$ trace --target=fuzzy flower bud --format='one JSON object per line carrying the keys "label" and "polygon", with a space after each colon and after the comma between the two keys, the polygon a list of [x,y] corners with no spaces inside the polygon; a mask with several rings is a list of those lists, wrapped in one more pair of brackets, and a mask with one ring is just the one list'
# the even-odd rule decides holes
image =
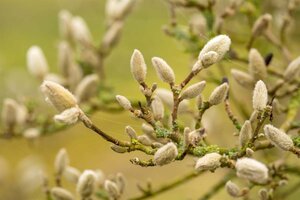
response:
{"label": "fuzzy flower bud", "polygon": [[192,68],[192,72],[196,72],[203,68],[203,65],[201,60],[197,60],[194,64]]}
{"label": "fuzzy flower bud", "polygon": [[251,181],[256,183],[263,184],[267,182],[268,178],[268,168],[262,163],[253,159],[249,158],[240,158],[242,159],[238,159],[235,166],[236,167],[237,175],[238,177],[247,179]]}
{"label": "fuzzy flower bud", "polygon": [[248,120],[246,120],[241,129],[239,135],[239,144],[241,148],[245,146],[252,136],[252,129],[251,122]]}
{"label": "fuzzy flower bud", "polygon": [[205,69],[206,68],[212,65],[218,61],[219,57],[219,56],[216,52],[212,51],[210,51],[204,54],[203,55],[201,61],[202,61],[202,65]]}
{"label": "fuzzy flower bud", "polygon": [[256,49],[252,48],[249,53],[249,71],[252,76],[255,80],[263,80],[267,75],[267,70],[264,59],[261,55]]}
{"label": "fuzzy flower bud", "polygon": [[92,38],[91,34],[87,25],[83,18],[78,16],[74,16],[76,17],[73,17],[71,22],[71,26],[73,37],[76,41],[83,45],[90,44],[92,40],[91,38]]}
{"label": "fuzzy flower bud", "polygon": [[69,11],[65,10],[61,10],[59,13],[59,28],[60,36],[65,39],[70,39],[71,35],[71,25],[72,15]]}
{"label": "fuzzy flower bud", "polygon": [[125,97],[120,95],[118,95],[117,94],[116,99],[121,106],[126,110],[131,110],[132,108],[130,101]]}
{"label": "fuzzy flower bud", "polygon": [[109,51],[109,49],[117,43],[119,39],[120,38],[124,23],[123,21],[117,21],[113,23],[106,32],[102,39],[101,48],[105,51]]}
{"label": "fuzzy flower bud", "polygon": [[293,81],[295,78],[299,77],[300,71],[300,57],[298,57],[289,64],[286,70],[285,70],[283,75],[285,80],[289,82]]}
{"label": "fuzzy flower bud", "polygon": [[233,69],[231,71],[232,76],[235,80],[237,83],[246,88],[253,88],[254,86],[254,82],[253,78],[249,74],[239,70]]}
{"label": "fuzzy flower bud", "polygon": [[48,64],[43,52],[41,48],[37,46],[33,46],[29,48],[27,52],[27,66],[30,73],[34,76],[42,80],[45,77],[48,72]]}
{"label": "fuzzy flower bud", "polygon": [[215,105],[219,104],[225,100],[223,99],[225,99],[229,89],[229,87],[228,83],[223,83],[223,84],[214,89],[209,98],[209,101],[210,105]]}
{"label": "fuzzy flower bud", "polygon": [[190,99],[194,98],[200,94],[203,90],[206,84],[206,82],[204,81],[200,81],[202,82],[199,82],[190,86],[186,89],[184,90],[180,96],[181,99]]}
{"label": "fuzzy flower bud", "polygon": [[63,111],[63,112],[58,115],[56,115],[54,116],[54,120],[57,122],[68,124],[73,124],[77,122],[79,117],[81,113],[81,110],[77,107],[74,107],[67,109]]}
{"label": "fuzzy flower bud", "polygon": [[85,170],[81,175],[79,178],[76,188],[77,193],[80,194],[81,197],[85,199],[91,196],[94,190],[95,177],[95,173],[91,170]]}
{"label": "fuzzy flower bud", "polygon": [[54,164],[55,173],[58,175],[62,175],[63,172],[69,164],[69,159],[68,155],[66,151],[67,150],[63,148],[57,153]]}
{"label": "fuzzy flower bud", "polygon": [[148,136],[146,135],[141,135],[137,137],[138,141],[142,144],[146,146],[150,146],[152,143],[152,142]]}
{"label": "fuzzy flower bud", "polygon": [[197,160],[195,167],[195,170],[199,171],[203,171],[208,170],[213,171],[221,165],[220,160],[222,156],[220,154],[216,153],[209,153],[205,155]]}
{"label": "fuzzy flower bud", "polygon": [[61,72],[64,77],[68,77],[69,75],[69,68],[72,63],[72,59],[73,59],[71,48],[68,42],[64,41],[63,41],[59,43],[58,48],[58,66]]}
{"label": "fuzzy flower bud", "polygon": [[18,104],[15,100],[8,98],[6,99],[5,99],[3,103],[2,116],[2,121],[5,128],[10,129],[17,123],[18,105]]}
{"label": "fuzzy flower bud", "polygon": [[294,147],[294,145],[292,139],[285,133],[279,129],[269,124],[264,126],[264,131],[265,135],[268,139],[273,144],[279,148],[283,150],[288,151]]}
{"label": "fuzzy flower bud", "polygon": [[261,16],[256,20],[256,21],[253,26],[252,30],[252,34],[255,38],[256,37],[260,35],[268,28],[270,23],[272,19],[272,16],[269,14],[265,14]]}
{"label": "fuzzy flower bud", "polygon": [[141,83],[145,81],[147,71],[147,67],[143,56],[141,52],[139,50],[135,49],[132,55],[130,63],[131,63],[131,72],[135,79],[138,83]]}
{"label": "fuzzy flower bud", "polygon": [[157,57],[153,57],[152,59],[152,63],[156,71],[158,76],[162,81],[167,83],[172,84],[175,82],[175,75],[171,67],[161,58]]}
{"label": "fuzzy flower bud", "polygon": [[118,187],[116,183],[112,181],[108,180],[107,179],[104,183],[104,187],[105,189],[108,193],[112,199],[118,199],[120,195],[120,192]]}
{"label": "fuzzy flower bud", "polygon": [[163,118],[164,114],[164,107],[162,102],[159,97],[156,96],[156,98],[155,96],[151,103],[151,106],[154,117],[154,119],[159,120],[161,120]]}
{"label": "fuzzy flower bud", "polygon": [[27,139],[32,140],[38,138],[40,136],[41,132],[38,128],[28,128],[30,129],[26,129],[23,133],[23,136]]}
{"label": "fuzzy flower bud", "polygon": [[199,54],[198,58],[199,60],[203,60],[206,53],[207,54],[209,52],[213,52],[217,53],[217,57],[213,56],[212,56],[213,54],[210,55],[213,57],[214,57],[215,62],[220,61],[224,56],[229,49],[231,44],[231,41],[229,37],[225,35],[219,35],[208,41]]}
{"label": "fuzzy flower bud", "polygon": [[76,98],[77,98],[79,102],[83,102],[88,100],[92,97],[96,95],[98,87],[99,79],[99,78],[96,74],[92,74],[83,78],[76,88],[75,93],[74,91]]}
{"label": "fuzzy flower bud", "polygon": [[266,86],[263,81],[262,82],[261,80],[256,83],[253,93],[253,109],[256,110],[262,110],[266,107],[268,100],[268,92]]}
{"label": "fuzzy flower bud", "polygon": [[227,180],[225,187],[228,194],[233,197],[240,197],[241,195],[241,191],[240,189],[236,184],[229,180],[228,182]]}
{"label": "fuzzy flower bud", "polygon": [[106,6],[105,10],[107,18],[110,20],[118,20],[122,19],[129,13],[132,8],[134,4],[135,0],[121,0],[123,1],[117,0],[107,0]]}
{"label": "fuzzy flower bud", "polygon": [[125,129],[125,131],[130,138],[131,139],[137,139],[136,131],[131,127],[130,126],[126,126]]}
{"label": "fuzzy flower bud", "polygon": [[42,85],[41,86],[41,90],[44,94],[46,97],[46,101],[50,102],[57,110],[61,112],[67,109],[78,106],[77,105],[77,102],[75,97],[65,88],[62,86],[54,82],[50,81],[44,81]]}
{"label": "fuzzy flower bud", "polygon": [[63,174],[64,178],[70,182],[75,183],[75,185],[78,181],[81,174],[81,172],[77,169],[73,167],[69,166],[67,166],[64,171]]}
{"label": "fuzzy flower bud", "polygon": [[200,14],[196,13],[198,14],[193,15],[190,20],[189,23],[189,27],[192,33],[198,36],[202,37],[207,34],[206,33],[207,26],[206,19],[203,15],[199,13]]}
{"label": "fuzzy flower bud", "polygon": [[154,156],[154,162],[156,165],[160,165],[160,166],[168,164],[174,160],[178,154],[178,151],[176,145],[173,143],[171,142],[158,149]]}
{"label": "fuzzy flower bud", "polygon": [[71,192],[70,192],[67,190],[59,187],[55,187],[51,189],[50,194],[51,192],[51,198],[52,196],[53,200],[73,200],[75,199]]}
{"label": "fuzzy flower bud", "polygon": [[116,183],[119,189],[121,195],[123,193],[126,185],[126,181],[124,175],[122,173],[118,173],[116,176]]}

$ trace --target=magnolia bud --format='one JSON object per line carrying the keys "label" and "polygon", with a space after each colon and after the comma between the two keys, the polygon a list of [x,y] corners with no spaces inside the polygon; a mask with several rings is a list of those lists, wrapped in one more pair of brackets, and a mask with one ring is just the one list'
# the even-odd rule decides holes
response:
{"label": "magnolia bud", "polygon": [[173,143],[171,142],[158,149],[154,156],[154,160],[153,160],[156,165],[160,165],[160,166],[168,164],[174,160],[177,156],[178,155],[178,151],[176,145]]}
{"label": "magnolia bud", "polygon": [[23,135],[25,138],[30,140],[38,138],[40,136],[41,132],[38,128],[28,128],[30,129],[26,129],[23,133]]}
{"label": "magnolia bud", "polygon": [[289,82],[293,81],[295,78],[299,77],[300,69],[300,57],[298,57],[289,64],[286,70],[285,70],[283,75],[285,80]]}
{"label": "magnolia bud", "polygon": [[126,110],[132,110],[132,107],[130,102],[126,97],[119,95],[118,96],[117,94],[116,99],[121,106]]}
{"label": "magnolia bud", "polygon": [[67,124],[73,124],[77,122],[79,117],[81,113],[81,110],[77,107],[73,107],[68,109],[67,109],[63,111],[63,112],[58,115],[55,115],[54,118],[55,121]]}
{"label": "magnolia bud", "polygon": [[261,200],[269,200],[269,195],[267,189],[263,188],[258,191],[258,195],[260,199]]}
{"label": "magnolia bud", "polygon": [[137,139],[136,131],[131,127],[130,126],[126,126],[125,129],[125,131],[130,138],[131,139]]}
{"label": "magnolia bud", "polygon": [[220,154],[216,153],[209,153],[205,155],[197,160],[195,167],[196,170],[199,171],[203,171],[208,170],[213,171],[221,165],[220,160],[222,156]]}
{"label": "magnolia bud", "polygon": [[219,56],[216,52],[212,51],[210,51],[204,54],[203,55],[201,60],[202,64],[203,67],[206,68],[210,66],[211,65],[212,65],[218,61],[219,57]]}
{"label": "magnolia bud", "polygon": [[273,144],[279,148],[283,150],[287,151],[291,150],[294,146],[292,139],[285,133],[279,129],[269,124],[264,126],[264,131],[265,135],[268,139]]}
{"label": "magnolia bud", "polygon": [[164,114],[164,107],[160,98],[156,96],[156,98],[155,96],[151,103],[151,106],[155,121],[156,120],[161,120],[163,118]]}
{"label": "magnolia bud", "polygon": [[194,64],[192,68],[192,72],[196,72],[200,70],[202,67],[203,69],[203,65],[201,60],[197,60]]}
{"label": "magnolia bud", "polygon": [[152,142],[148,136],[146,135],[141,135],[137,137],[138,141],[142,144],[146,146],[150,146],[152,143]]}
{"label": "magnolia bud", "polygon": [[209,98],[209,101],[210,105],[215,105],[219,104],[224,101],[227,95],[229,88],[228,83],[223,83],[223,84],[214,89]]}
{"label": "magnolia bud", "polygon": [[162,101],[163,103],[167,105],[167,107],[171,109],[173,106],[173,96],[172,92],[166,89],[160,88],[159,88],[155,90],[157,95]]}
{"label": "magnolia bud", "polygon": [[66,89],[62,86],[54,82],[48,81],[44,81],[42,85],[41,86],[41,91],[43,92],[46,97],[46,101],[49,101],[57,110],[61,112],[67,109],[78,106],[77,105],[77,102],[74,96]]}
{"label": "magnolia bud", "polygon": [[[217,57],[212,60],[219,61],[220,61],[229,49],[231,44],[231,41],[229,37],[225,35],[219,35],[208,41],[199,54],[198,58],[199,60],[203,60],[205,54],[212,51],[213,52],[217,53]],[[213,57],[215,57],[214,55]]]}
{"label": "magnolia bud", "polygon": [[91,38],[92,38],[91,34],[87,25],[83,18],[79,17],[80,16],[76,16],[74,17],[73,17],[71,22],[71,26],[73,37],[76,41],[85,46],[86,44],[90,44],[92,40]]}
{"label": "magnolia bud", "polygon": [[206,28],[207,26],[206,19],[203,15],[199,13],[200,14],[196,14],[192,16],[189,22],[189,27],[192,33],[198,36],[202,37],[206,35],[207,28]]}
{"label": "magnolia bud", "polygon": [[118,22],[114,22],[105,33],[105,35],[103,37],[101,45],[101,49],[104,51],[109,51],[109,49],[115,45],[118,41],[121,35],[121,32],[123,28],[123,24],[124,25],[122,21],[116,21]]}
{"label": "magnolia bud", "polygon": [[116,145],[112,145],[111,148],[114,152],[119,153],[123,153],[127,152],[127,149],[124,147],[123,147]]}
{"label": "magnolia bud", "polygon": [[59,28],[60,36],[65,39],[70,39],[72,33],[71,26],[72,15],[69,11],[65,10],[61,10],[59,13]]}
{"label": "magnolia bud", "polygon": [[98,85],[99,81],[99,77],[95,74],[91,74],[83,78],[76,88],[75,92],[74,93],[76,97],[79,102],[83,102],[89,100],[89,99],[97,94]]}
{"label": "magnolia bud", "polygon": [[172,84],[175,82],[175,75],[171,67],[162,59],[158,57],[153,57],[152,59],[152,63],[156,71],[158,76],[162,81],[167,83]]}
{"label": "magnolia bud", "polygon": [[200,81],[202,82],[199,82],[190,86],[186,89],[184,90],[180,96],[180,99],[190,99],[194,98],[200,94],[203,90],[206,84],[206,82],[204,81]]}
{"label": "magnolia bud", "polygon": [[261,80],[256,83],[253,93],[253,109],[256,110],[261,110],[265,109],[266,106],[268,101],[268,92],[266,86],[263,81],[262,82]]}
{"label": "magnolia bud", "polygon": [[69,164],[69,160],[68,153],[67,155],[66,149],[63,148],[57,153],[54,164],[55,173],[60,176]]}
{"label": "magnolia bud", "polygon": [[246,120],[241,129],[239,135],[239,143],[241,148],[243,148],[248,142],[252,136],[252,129],[251,122],[248,120]]}
{"label": "magnolia bud", "polygon": [[49,73],[44,77],[44,81],[49,81],[54,82],[61,85],[66,85],[66,80],[64,78],[57,74],[53,73]]}
{"label": "magnolia bud", "polygon": [[27,52],[27,66],[30,73],[34,76],[42,80],[46,75],[48,72],[48,64],[45,57],[43,52],[41,48],[37,46],[33,46],[29,48]]}
{"label": "magnolia bud", "polygon": [[123,193],[126,185],[126,181],[124,175],[122,173],[118,173],[116,176],[116,183],[119,189],[121,195]]}
{"label": "magnolia bud", "polygon": [[236,167],[237,175],[238,177],[247,179],[251,181],[256,183],[263,184],[267,182],[268,178],[268,168],[262,163],[250,158],[240,158],[242,159],[238,159],[235,166]]}
{"label": "magnolia bud", "polygon": [[253,88],[254,86],[254,81],[252,77],[248,74],[242,71],[234,69],[232,69],[231,72],[232,76],[236,81],[239,84],[244,87],[249,88]]}
{"label": "magnolia bud", "polygon": [[64,171],[63,174],[64,178],[70,182],[75,183],[77,183],[81,174],[81,172],[77,169],[73,167],[69,166],[67,166]]}
{"label": "magnolia bud", "polygon": [[108,0],[106,4],[106,8],[105,9],[106,15],[109,20],[118,20],[122,19],[129,13],[132,8],[134,4],[135,0],[121,0],[123,1],[117,0]]}
{"label": "magnolia bud", "polygon": [[95,173],[91,170],[85,170],[81,175],[79,178],[76,188],[76,191],[80,194],[83,199],[87,198],[91,196],[94,190],[95,177]]}
{"label": "magnolia bud", "polygon": [[73,200],[75,199],[71,192],[70,192],[67,190],[59,187],[55,187],[51,189],[50,194],[51,192],[51,198],[52,196],[53,200]]}
{"label": "magnolia bud", "polygon": [[106,180],[104,183],[104,187],[105,189],[108,193],[112,199],[118,199],[120,195],[120,192],[118,187],[116,183],[109,180]]}
{"label": "magnolia bud", "polygon": [[4,125],[7,130],[8,128],[8,130],[13,128],[17,122],[18,107],[18,103],[14,100],[9,98],[6,98],[3,103],[2,115],[2,119],[3,125]]}
{"label": "magnolia bud", "polygon": [[229,180],[228,182],[227,180],[225,187],[229,195],[231,195],[233,197],[240,197],[241,195],[241,191],[240,189],[236,184]]}
{"label": "magnolia bud", "polygon": [[256,49],[252,48],[249,53],[249,71],[252,76],[256,81],[259,80],[263,80],[267,75],[267,70],[264,59],[261,55]]}
{"label": "magnolia bud", "polygon": [[58,50],[58,66],[61,72],[64,77],[69,77],[69,69],[68,69],[72,63],[72,60],[73,58],[71,49],[68,43],[69,42],[63,41],[59,43]]}
{"label": "magnolia bud", "polygon": [[98,169],[97,169],[93,172],[95,172],[95,179],[96,177],[95,182],[95,184],[97,188],[102,188],[105,180],[105,175],[102,170]]}
{"label": "magnolia bud", "polygon": [[183,132],[184,136],[183,138],[184,140],[184,147],[187,148],[190,144],[190,139],[189,135],[191,131],[189,127],[185,127],[184,130],[184,134]]}
{"label": "magnolia bud", "polygon": [[147,71],[147,67],[142,54],[139,50],[135,49],[132,55],[131,60],[131,72],[137,82],[141,83],[145,81]]}
{"label": "magnolia bud", "polygon": [[261,16],[260,16],[255,22],[252,29],[252,34],[255,38],[256,37],[260,35],[268,28],[270,23],[272,19],[272,16],[269,14],[265,14]]}

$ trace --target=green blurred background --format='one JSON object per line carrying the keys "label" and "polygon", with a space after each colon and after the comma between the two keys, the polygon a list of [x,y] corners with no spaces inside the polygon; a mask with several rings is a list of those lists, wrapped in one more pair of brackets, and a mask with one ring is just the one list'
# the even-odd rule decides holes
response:
{"label": "green blurred background", "polygon": [[[105,0],[99,0],[7,0],[0,0],[0,97],[1,103],[4,97],[21,98],[26,95],[43,101],[42,96],[39,91],[39,82],[30,76],[26,69],[25,53],[31,45],[39,45],[44,51],[53,72],[57,71],[58,20],[57,16],[60,9],[68,9],[75,15],[83,16],[89,26],[96,43],[100,42],[104,28],[104,14]],[[101,169],[107,175],[122,172],[128,180],[124,198],[135,196],[139,193],[136,187],[138,181],[142,182],[151,179],[155,187],[191,171],[194,162],[191,157],[182,162],[176,162],[164,167],[143,168],[130,164],[129,159],[137,156],[144,157],[141,153],[117,154],[110,150],[110,145],[95,134],[78,124],[67,131],[41,138],[35,144],[29,144],[25,139],[15,139],[8,141],[0,140],[0,155],[9,161],[11,174],[11,181],[12,186],[18,177],[17,169],[21,160],[29,156],[35,156],[40,159],[49,175],[51,185],[53,185],[53,162],[55,155],[61,147],[66,147],[71,160],[71,165],[80,169]],[[105,62],[107,72],[108,82],[121,94],[131,98],[140,98],[138,86],[131,76],[129,68],[129,62],[132,51],[136,48],[142,51],[148,64],[148,82],[158,81],[159,85],[166,86],[156,79],[155,74],[150,64],[151,57],[159,56],[165,59],[175,69],[177,81],[181,79],[189,72],[190,57],[184,53],[182,45],[174,40],[168,37],[161,31],[162,25],[168,23],[168,11],[166,3],[162,0],[145,0],[139,2],[127,20],[120,43]],[[213,174],[209,173],[175,189],[152,199],[196,199],[200,197],[216,182],[221,178],[226,170],[222,169]],[[140,131],[140,122],[131,118],[129,113],[111,114],[101,112],[91,118],[95,123],[105,131],[117,137],[126,138],[124,127],[128,124]],[[218,107],[209,112],[206,118],[216,121],[208,129],[215,133],[212,137],[219,139],[219,145],[228,146],[232,137],[233,128],[229,121],[218,121],[225,113]],[[19,199],[16,188],[7,184],[2,191],[1,200]],[[224,199],[232,199],[223,191],[217,194],[213,199],[217,200]],[[42,192],[38,192],[27,199],[33,200],[44,199]],[[186,24],[188,18],[182,11],[180,17]],[[74,190],[74,185],[68,184],[67,189]],[[293,196],[297,199],[297,193]]]}

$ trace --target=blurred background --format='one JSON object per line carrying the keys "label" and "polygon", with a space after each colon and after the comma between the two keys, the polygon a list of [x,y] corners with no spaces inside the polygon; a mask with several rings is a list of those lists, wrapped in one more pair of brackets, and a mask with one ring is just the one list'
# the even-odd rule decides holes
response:
{"label": "blurred background", "polygon": [[[53,72],[57,72],[58,18],[58,12],[62,9],[67,9],[75,15],[82,16],[86,21],[96,42],[99,43],[105,28],[104,19],[105,0],[28,0],[24,1],[16,0],[0,0],[0,103],[5,97],[20,98],[27,96],[43,100],[39,90],[39,82],[30,76],[26,67],[26,50],[33,45],[39,45],[43,50],[47,58],[50,67]],[[10,181],[3,183],[0,190],[0,200],[20,200],[20,188],[16,186],[20,175],[20,166],[38,162],[44,167],[49,176],[50,185],[54,185],[53,166],[54,158],[59,149],[63,147],[67,149],[71,160],[71,165],[81,170],[86,169],[100,169],[107,175],[122,172],[128,180],[124,198],[136,196],[139,192],[136,187],[137,182],[145,182],[150,179],[155,187],[191,171],[194,163],[193,158],[189,158],[182,162],[176,162],[164,167],[144,168],[130,164],[129,159],[137,156],[145,158],[142,154],[137,153],[123,154],[118,154],[110,150],[110,145],[95,134],[79,124],[67,130],[41,138],[34,143],[29,143],[23,139],[0,140],[0,154],[10,165],[1,171],[8,176]],[[118,93],[127,97],[137,99],[142,97],[137,84],[132,78],[129,68],[129,63],[132,52],[136,48],[142,52],[148,64],[148,71],[147,82],[157,82],[160,86],[167,87],[158,80],[151,65],[151,57],[156,56],[164,58],[174,69],[178,80],[183,79],[188,72],[191,62],[189,55],[185,53],[181,44],[163,33],[162,26],[169,22],[167,4],[162,0],[140,0],[126,21],[122,37],[119,44],[112,52],[105,64],[107,72],[108,82],[115,88]],[[181,186],[153,198],[154,199],[197,199],[203,194],[217,181],[222,177],[226,169],[221,169],[214,173],[207,173]],[[129,113],[125,112],[114,114],[99,112],[91,118],[102,129],[113,136],[126,139],[124,128],[127,124],[140,131],[140,121],[131,118]],[[212,133],[212,140],[225,147],[231,145],[232,134],[234,130],[228,119],[220,120],[225,114],[223,107],[209,110],[205,117],[205,121],[214,120],[214,124],[208,124],[207,131]],[[33,195],[28,193],[27,199],[34,200],[46,199],[41,191],[36,191]],[[232,199],[222,190],[213,199]],[[251,103],[250,93],[240,98],[246,101],[246,105]],[[186,13],[182,12],[179,17],[182,22],[187,23]],[[291,32],[297,42],[300,31],[296,29]],[[241,64],[227,61],[226,65],[233,67]],[[293,45],[292,49],[299,55],[299,45]],[[300,192],[293,194],[289,199],[298,199]],[[70,190],[74,191],[75,185],[65,183]],[[246,29],[240,31],[243,35],[250,31]],[[45,109],[53,111],[52,107],[45,105]],[[262,51],[267,52],[269,47],[263,47]],[[239,34],[233,41],[239,42]],[[205,95],[210,94],[207,89]],[[236,30],[231,30],[233,34]]]}

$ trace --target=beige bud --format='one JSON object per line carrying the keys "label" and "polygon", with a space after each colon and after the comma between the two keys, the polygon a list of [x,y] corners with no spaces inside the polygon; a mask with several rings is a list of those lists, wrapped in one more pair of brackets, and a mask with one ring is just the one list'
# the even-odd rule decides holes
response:
{"label": "beige bud", "polygon": [[246,88],[251,88],[251,90],[254,86],[254,81],[251,75],[249,75],[249,74],[239,70],[233,69],[231,71],[232,76],[235,80],[237,83]]}
{"label": "beige bud", "polygon": [[30,140],[38,138],[40,136],[41,132],[38,128],[30,128],[26,129],[23,133],[23,135],[25,138]]}
{"label": "beige bud", "polygon": [[69,166],[67,166],[63,172],[63,175],[66,180],[72,183],[78,184],[77,183],[81,174],[81,172],[76,168]]}
{"label": "beige bud", "polygon": [[37,46],[33,46],[29,48],[27,52],[27,66],[30,73],[41,80],[45,77],[48,72],[48,64],[44,54],[41,48]]}
{"label": "beige bud", "polygon": [[87,198],[91,196],[94,190],[95,177],[95,173],[91,170],[85,170],[81,175],[79,178],[76,188],[77,193],[83,198]]}
{"label": "beige bud", "polygon": [[183,135],[184,133],[184,139],[183,137],[184,141],[184,147],[186,148],[191,144],[189,135],[191,131],[189,127],[185,127],[184,130]]}
{"label": "beige bud", "polygon": [[139,50],[135,49],[132,55],[130,63],[131,63],[131,72],[133,76],[138,83],[141,83],[145,81],[147,71],[147,67],[143,56],[141,52]]}
{"label": "beige bud", "polygon": [[93,172],[95,172],[95,184],[97,188],[103,188],[103,187],[105,180],[105,175],[102,170],[98,169],[97,169]]}
{"label": "beige bud", "polygon": [[205,54],[212,51],[217,53],[217,58],[213,60],[216,60],[216,62],[221,60],[229,49],[231,44],[231,41],[229,37],[225,35],[218,35],[207,42],[206,44],[200,52],[198,58],[199,60],[203,60],[203,58]]}
{"label": "beige bud", "polygon": [[252,48],[249,53],[249,71],[252,76],[254,79],[256,81],[265,79],[267,75],[267,67],[266,67],[264,59],[261,55],[256,49]]}
{"label": "beige bud", "polygon": [[173,96],[172,92],[166,89],[160,88],[156,89],[155,91],[157,95],[166,106],[171,109],[173,106]]}
{"label": "beige bud", "polygon": [[238,159],[235,166],[236,167],[237,175],[238,177],[247,179],[251,181],[256,183],[263,184],[267,182],[268,180],[268,168],[262,163],[251,158],[240,158],[242,159]]}
{"label": "beige bud", "polygon": [[283,150],[287,151],[291,150],[294,146],[292,139],[286,134],[286,133],[270,124],[264,126],[264,131],[265,135],[271,143],[278,147],[279,148]]}
{"label": "beige bud", "polygon": [[293,81],[295,78],[299,77],[300,71],[300,56],[298,57],[289,64],[286,70],[285,70],[283,75],[285,80],[289,82]]}
{"label": "beige bud", "polygon": [[190,86],[186,89],[184,90],[180,96],[180,99],[190,99],[194,98],[199,95],[200,95],[200,94],[203,90],[205,88],[206,82],[204,81],[200,81],[202,82],[199,82]]}
{"label": "beige bud", "polygon": [[16,125],[17,121],[18,108],[18,104],[15,100],[8,98],[6,98],[3,103],[2,116],[2,122],[6,129],[10,129],[14,127]]}
{"label": "beige bud", "polygon": [[269,14],[265,14],[261,16],[260,16],[255,22],[252,28],[252,34],[255,38],[256,37],[262,34],[269,26],[272,19],[272,16]]}
{"label": "beige bud", "polygon": [[71,39],[72,32],[71,27],[72,15],[69,11],[65,10],[61,10],[59,13],[59,31],[61,38],[68,39],[66,40]]}
{"label": "beige bud", "polygon": [[256,83],[253,93],[253,109],[256,110],[261,110],[265,109],[268,101],[268,92],[266,86],[263,81],[262,82],[261,80]]}
{"label": "beige bud", "polygon": [[90,31],[86,23],[82,17],[76,16],[74,17],[72,17],[71,24],[71,28],[72,32],[71,32],[73,35],[73,39],[74,37],[75,41],[84,46],[91,44],[92,38]]}
{"label": "beige bud", "polygon": [[250,148],[246,148],[246,156],[248,157],[252,157],[254,153],[254,151]]}
{"label": "beige bud", "polygon": [[99,81],[99,77],[95,74],[90,74],[92,75],[88,75],[82,79],[80,83],[77,86],[74,93],[76,98],[80,102],[88,101],[89,99],[97,94],[98,85]]}
{"label": "beige bud", "polygon": [[116,21],[118,22],[114,22],[105,33],[105,35],[103,37],[101,45],[101,49],[104,51],[109,51],[109,49],[115,45],[118,41],[121,35],[121,34],[124,24],[122,21]]}
{"label": "beige bud", "polygon": [[203,68],[202,61],[201,60],[197,60],[192,67],[192,72],[194,72],[194,73],[198,71]]}
{"label": "beige bud", "polygon": [[125,129],[125,131],[130,138],[131,139],[137,139],[136,131],[131,127],[130,126],[126,126]]}
{"label": "beige bud", "polygon": [[119,95],[118,96],[117,94],[116,99],[121,106],[126,110],[132,110],[132,107],[130,102],[126,97]]}
{"label": "beige bud", "polygon": [[242,193],[241,190],[236,184],[229,180],[228,182],[227,180],[225,187],[228,194],[233,197],[240,197]]}
{"label": "beige bud", "polygon": [[221,165],[220,160],[222,156],[220,154],[216,153],[209,153],[205,155],[197,160],[195,167],[195,170],[199,171],[203,171],[207,170],[214,171],[216,169]]}
{"label": "beige bud", "polygon": [[223,84],[214,89],[210,96],[208,102],[209,100],[210,105],[215,105],[219,104],[224,101],[227,95],[229,88],[229,87],[228,83],[223,83]]}
{"label": "beige bud", "polygon": [[117,0],[107,0],[105,11],[108,20],[114,20],[112,21],[124,19],[128,13],[129,13],[133,6],[135,2],[135,0],[121,0],[123,1]]}
{"label": "beige bud", "polygon": [[202,63],[202,65],[205,69],[206,68],[216,63],[217,61],[218,63],[219,56],[216,52],[212,51],[210,51],[204,54],[203,55],[201,59]]}
{"label": "beige bud", "polygon": [[146,146],[151,146],[152,142],[150,138],[146,135],[141,135],[137,137],[138,141],[142,144]]}
{"label": "beige bud", "polygon": [[189,135],[189,139],[188,139],[190,144],[194,146],[194,147],[198,145],[199,143],[203,138],[204,132],[205,134],[205,129],[201,128],[190,132]]}
{"label": "beige bud", "polygon": [[116,145],[112,145],[111,148],[114,152],[119,153],[123,153],[127,152],[127,149],[124,147],[123,147]]}
{"label": "beige bud", "polygon": [[74,107],[67,109],[63,111],[63,112],[59,114],[54,116],[54,120],[57,122],[68,124],[73,124],[77,122],[81,113],[81,110],[77,107]]}
{"label": "beige bud", "polygon": [[154,139],[155,138],[154,131],[153,127],[148,124],[144,123],[142,125],[142,129],[143,133],[144,133],[150,138]]}
{"label": "beige bud", "polygon": [[54,164],[54,169],[56,174],[60,176],[61,174],[62,176],[63,172],[69,164],[69,159],[66,149],[62,148],[63,149],[60,149],[56,156]]}
{"label": "beige bud", "polygon": [[248,142],[252,136],[252,129],[251,122],[248,120],[246,120],[243,125],[240,131],[239,136],[239,144],[242,149]]}
{"label": "beige bud", "polygon": [[51,192],[51,198],[52,196],[53,200],[73,200],[75,199],[71,192],[70,192],[67,190],[63,188],[59,187],[55,187],[51,189],[50,194]]}
{"label": "beige bud", "polygon": [[41,90],[44,94],[46,97],[46,101],[49,101],[58,111],[62,112],[67,109],[78,106],[77,105],[77,103],[76,99],[67,89],[60,85],[54,82],[48,81],[44,81],[42,85],[41,86]]}
{"label": "beige bud", "polygon": [[104,187],[105,189],[108,193],[112,199],[118,199],[120,196],[120,192],[118,187],[116,183],[112,181],[108,180],[107,179],[104,183]]}
{"label": "beige bud", "polygon": [[152,63],[156,71],[158,76],[162,81],[167,83],[172,84],[175,82],[175,75],[171,67],[161,58],[157,57],[153,57],[152,59]]}
{"label": "beige bud", "polygon": [[155,164],[160,166],[168,164],[174,160],[177,156],[178,155],[178,151],[176,145],[174,143],[170,142],[171,143],[168,143],[162,147],[158,149],[154,156],[154,158],[153,160]]}
{"label": "beige bud", "polygon": [[74,91],[78,84],[81,80],[83,76],[83,72],[80,66],[76,63],[72,63],[68,68],[68,74],[67,81],[71,91]]}
{"label": "beige bud", "polygon": [[258,195],[260,200],[269,200],[269,195],[267,189],[263,188],[258,191]]}
{"label": "beige bud", "polygon": [[160,98],[156,96],[155,96],[151,103],[151,106],[155,121],[156,120],[161,120],[163,118],[164,114],[164,107],[162,102]]}
{"label": "beige bud", "polygon": [[59,43],[58,48],[58,66],[61,72],[64,77],[69,77],[69,68],[72,63],[73,58],[72,51],[70,46],[67,41],[63,41]]}
{"label": "beige bud", "polygon": [[189,27],[192,33],[198,36],[202,37],[206,35],[207,27],[206,19],[200,12],[199,14],[197,13],[192,16],[189,22]]}
{"label": "beige bud", "polygon": [[126,185],[126,181],[124,175],[122,173],[118,173],[116,176],[116,183],[118,187],[120,193],[121,195],[124,191]]}

